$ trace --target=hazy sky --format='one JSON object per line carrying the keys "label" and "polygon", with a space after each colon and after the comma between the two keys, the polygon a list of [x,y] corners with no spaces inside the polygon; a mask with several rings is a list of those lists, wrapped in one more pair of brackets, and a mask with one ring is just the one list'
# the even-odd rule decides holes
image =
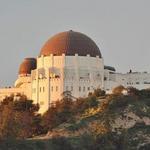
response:
{"label": "hazy sky", "polygon": [[118,72],[127,72],[130,68],[136,71],[150,71],[150,0],[0,0],[0,86],[5,86],[12,85],[17,77],[18,69],[20,64],[25,57],[35,57],[40,54],[40,50],[44,43],[53,35],[59,32],[65,31],[70,29],[84,33],[90,37],[96,42],[100,49],[106,65],[111,65],[115,67]]}

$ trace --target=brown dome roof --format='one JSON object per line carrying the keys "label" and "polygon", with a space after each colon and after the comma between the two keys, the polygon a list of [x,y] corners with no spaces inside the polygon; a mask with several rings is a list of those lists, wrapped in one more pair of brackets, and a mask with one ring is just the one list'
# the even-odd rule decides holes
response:
{"label": "brown dome roof", "polygon": [[19,71],[19,75],[24,75],[31,74],[31,71],[35,69],[36,69],[36,59],[34,58],[25,58],[21,65],[20,66]]}
{"label": "brown dome roof", "polygon": [[70,56],[77,54],[80,56],[86,56],[88,54],[93,57],[98,56],[101,58],[102,57],[100,51],[98,47],[92,39],[91,39],[87,36],[81,33],[70,30],[65,32],[59,33],[55,35],[47,41],[41,50],[40,56],[41,55],[47,56],[51,54],[58,56],[63,54],[64,53],[66,55],[72,55]]}

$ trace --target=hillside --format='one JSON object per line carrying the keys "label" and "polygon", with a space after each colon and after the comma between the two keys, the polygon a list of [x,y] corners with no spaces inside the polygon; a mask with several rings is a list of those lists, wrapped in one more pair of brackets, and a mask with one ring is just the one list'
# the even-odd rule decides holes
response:
{"label": "hillside", "polygon": [[126,149],[124,150],[131,149],[150,149],[150,98],[141,98],[143,97],[138,98],[134,96],[120,96],[114,95],[109,97],[104,100],[99,100],[99,105],[95,108],[91,108],[87,109],[84,113],[79,116],[76,116],[76,120],[72,122],[64,123],[59,126],[51,131],[49,131],[47,135],[38,139],[48,139],[54,137],[64,137],[68,139],[72,143],[76,142],[75,149],[80,149],[82,144],[85,149],[99,149],[102,145],[103,149]]}
{"label": "hillside", "polygon": [[[14,149],[24,150],[29,150],[27,149],[34,150],[42,150],[46,149],[57,150],[114,150],[150,150],[150,99],[149,95],[136,93],[131,93],[127,95],[118,94],[118,93],[107,96],[103,97],[97,97],[97,105],[91,105],[83,111],[79,113],[73,114],[66,122],[62,123],[53,129],[43,136],[41,135],[25,141],[17,141],[13,142]],[[4,150],[1,145],[0,149]],[[5,143],[1,144],[5,147]],[[14,143],[17,143],[15,147]]]}

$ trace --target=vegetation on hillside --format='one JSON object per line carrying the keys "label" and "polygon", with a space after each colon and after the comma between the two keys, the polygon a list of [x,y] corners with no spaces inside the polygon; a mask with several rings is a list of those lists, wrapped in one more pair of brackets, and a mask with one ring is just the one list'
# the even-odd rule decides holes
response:
{"label": "vegetation on hillside", "polygon": [[34,105],[31,100],[27,100],[25,96],[21,96],[19,100],[14,100],[14,97],[12,96],[10,97],[6,97],[0,104],[0,139],[23,139],[29,137],[31,137],[40,133],[41,127],[39,123],[41,118],[41,116],[36,112],[39,110],[39,106],[38,105]]}
{"label": "vegetation on hillside", "polygon": [[[11,149],[28,150],[42,150],[46,149],[59,150],[119,150],[133,150],[137,149],[142,150],[146,150],[150,149],[150,89],[142,90],[138,90],[132,87],[125,89],[122,85],[113,90],[113,93],[107,96],[104,91],[100,89],[95,90],[93,93],[89,93],[89,96],[86,98],[80,98],[76,100],[72,100],[70,96],[64,96],[62,100],[58,101],[50,107],[48,111],[43,115],[41,116],[37,113],[38,109],[37,105],[32,104],[32,101],[26,100],[26,97],[21,97],[19,101],[14,101],[12,97],[6,98],[0,105],[0,150],[10,147]],[[35,137],[28,140],[21,140],[30,137]],[[127,94],[123,94],[123,90],[127,90]],[[43,136],[40,134],[44,134]]]}

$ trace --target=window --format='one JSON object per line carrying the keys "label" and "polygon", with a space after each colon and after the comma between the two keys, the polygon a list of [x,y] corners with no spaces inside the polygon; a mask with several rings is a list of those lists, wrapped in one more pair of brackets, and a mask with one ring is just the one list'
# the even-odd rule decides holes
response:
{"label": "window", "polygon": [[79,91],[81,91],[81,87],[79,87]]}
{"label": "window", "polygon": [[41,93],[42,89],[40,86],[40,91]]}
{"label": "window", "polygon": [[56,93],[58,90],[58,86],[56,86]]}
{"label": "window", "polygon": [[108,80],[107,79],[107,77],[104,77],[104,81]]}
{"label": "window", "polygon": [[90,87],[88,87],[87,90],[90,91]]}
{"label": "window", "polygon": [[144,84],[150,84],[150,82],[145,81]]}
{"label": "window", "polygon": [[85,92],[85,87],[83,87],[83,91]]}
{"label": "window", "polygon": [[53,93],[53,87],[52,85],[51,90]]}
{"label": "window", "polygon": [[43,92],[45,92],[45,87],[43,87]]}
{"label": "window", "polygon": [[73,86],[71,86],[71,91],[73,91]]}

